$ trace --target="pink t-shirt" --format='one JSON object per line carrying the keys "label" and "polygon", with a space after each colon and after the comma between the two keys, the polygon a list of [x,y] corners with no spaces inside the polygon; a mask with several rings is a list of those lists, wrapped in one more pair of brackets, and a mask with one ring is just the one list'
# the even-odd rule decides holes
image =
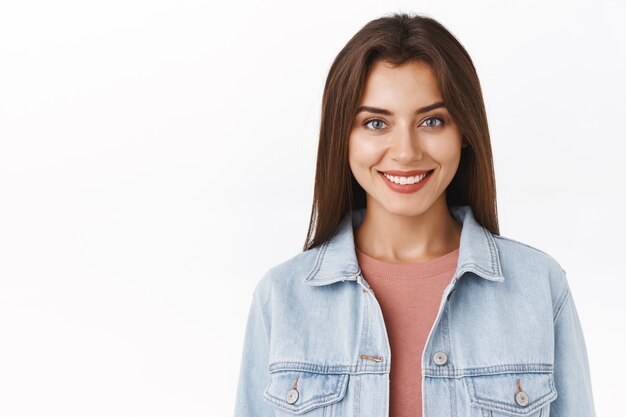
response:
{"label": "pink t-shirt", "polygon": [[390,417],[422,417],[422,384],[421,359],[426,339],[436,317],[444,290],[450,283],[458,262],[459,248],[445,255],[426,261],[410,264],[398,264],[390,263],[368,256],[356,248],[357,259],[364,278],[370,286],[381,307],[389,339],[391,352],[390,391]]}

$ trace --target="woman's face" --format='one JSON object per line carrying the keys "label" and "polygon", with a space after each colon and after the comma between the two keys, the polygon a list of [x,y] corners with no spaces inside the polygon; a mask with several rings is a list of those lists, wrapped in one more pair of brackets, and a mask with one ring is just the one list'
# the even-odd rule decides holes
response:
{"label": "woman's face", "polygon": [[[355,178],[367,194],[368,209],[376,205],[385,210],[398,215],[413,216],[423,213],[436,202],[445,204],[445,190],[453,178],[458,168],[463,143],[462,134],[442,103],[443,99],[434,73],[428,64],[421,61],[410,61],[394,68],[380,60],[371,67],[365,84],[358,112],[353,123],[349,138],[349,164]],[[419,171],[432,172],[424,178],[415,176]],[[383,172],[388,172],[396,178],[386,179]]]}

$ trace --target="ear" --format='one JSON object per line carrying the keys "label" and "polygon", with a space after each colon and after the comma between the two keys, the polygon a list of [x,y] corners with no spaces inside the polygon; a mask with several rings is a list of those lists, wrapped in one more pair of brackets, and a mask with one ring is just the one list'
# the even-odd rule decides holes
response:
{"label": "ear", "polygon": [[469,144],[463,135],[462,142],[462,148],[465,148],[469,146]]}

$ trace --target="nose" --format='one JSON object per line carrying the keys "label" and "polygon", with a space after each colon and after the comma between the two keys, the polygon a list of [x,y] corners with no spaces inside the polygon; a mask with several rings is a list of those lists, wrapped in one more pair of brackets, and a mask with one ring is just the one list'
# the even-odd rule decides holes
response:
{"label": "nose", "polygon": [[421,148],[417,134],[409,128],[397,128],[393,134],[388,152],[392,158],[400,163],[408,165],[414,161],[421,160],[423,156],[423,152]]}

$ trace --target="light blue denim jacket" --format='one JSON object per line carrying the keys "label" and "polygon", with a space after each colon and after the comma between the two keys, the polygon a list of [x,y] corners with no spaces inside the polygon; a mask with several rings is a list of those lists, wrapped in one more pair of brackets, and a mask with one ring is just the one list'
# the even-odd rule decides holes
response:
{"label": "light blue denim jacket", "polygon": [[[564,270],[551,256],[526,244],[493,234],[477,223],[470,206],[451,206],[449,210],[462,224],[458,265],[450,283],[443,292],[437,316],[426,340],[421,363],[422,393],[423,417],[595,417],[595,412],[586,347],[580,323]],[[322,245],[303,252],[269,269],[256,285],[249,310],[235,402],[235,417],[301,416],[306,417],[387,417],[389,413],[389,376],[392,357],[384,320],[378,301],[362,275],[356,258],[353,234],[366,213],[361,208],[345,217],[334,236]]]}

